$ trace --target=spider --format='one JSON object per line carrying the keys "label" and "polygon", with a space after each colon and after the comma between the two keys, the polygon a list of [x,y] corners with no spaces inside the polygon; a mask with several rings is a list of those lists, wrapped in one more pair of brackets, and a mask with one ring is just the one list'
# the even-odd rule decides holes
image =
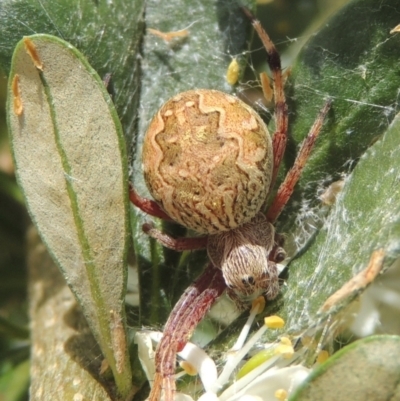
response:
{"label": "spider", "polygon": [[163,105],[152,120],[144,139],[142,160],[145,180],[154,200],[143,198],[130,186],[130,201],[149,215],[176,222],[203,235],[196,237],[174,238],[145,223],[142,230],[164,246],[177,251],[207,249],[209,262],[203,273],[183,294],[168,318],[162,339],[158,345],[155,358],[156,372],[149,400],[157,401],[164,390],[165,401],[172,401],[176,390],[174,377],[177,352],[182,350],[194,329],[224,290],[241,306],[262,294],[269,300],[274,299],[279,291],[277,264],[285,258],[282,236],[275,232],[274,223],[291,196],[331,105],[330,99],[325,103],[300,149],[293,166],[284,179],[266,213],[261,211],[275,182],[287,143],[288,112],[284,91],[280,57],[274,45],[260,23],[248,10],[244,10],[265,47],[273,81],[276,130],[271,140],[266,125],[255,111],[235,97],[213,90],[193,90],[178,94]]}

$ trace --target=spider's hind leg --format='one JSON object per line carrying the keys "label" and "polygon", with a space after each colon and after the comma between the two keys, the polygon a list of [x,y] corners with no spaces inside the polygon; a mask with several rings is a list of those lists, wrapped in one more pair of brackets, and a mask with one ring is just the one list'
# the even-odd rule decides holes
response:
{"label": "spider's hind leg", "polygon": [[159,242],[163,246],[178,252],[182,252],[188,250],[194,250],[205,249],[207,246],[208,238],[207,236],[197,237],[181,237],[175,238],[166,234],[161,231],[157,229],[151,224],[145,223],[142,228],[145,233]]}
{"label": "spider's hind leg", "polygon": [[130,183],[129,190],[129,197],[132,204],[133,204],[146,213],[152,216],[163,219],[168,221],[172,220],[161,208],[155,201],[145,198],[139,195]]}
{"label": "spider's hind leg", "polygon": [[[272,188],[275,182],[282,159],[286,148],[288,123],[288,110],[284,90],[284,78],[282,72],[281,62],[279,54],[275,46],[269,36],[264,29],[261,24],[249,10],[245,8],[242,8],[247,17],[249,18],[263,45],[267,53],[267,60],[272,74],[275,109],[275,118],[276,130],[273,136],[272,143],[274,156],[272,178],[270,188]],[[263,87],[267,84],[264,82]]]}
{"label": "spider's hind leg", "polygon": [[287,174],[283,182],[282,182],[274,199],[266,214],[268,221],[274,223],[280,214],[290,198],[299,179],[302,171],[311,152],[319,133],[320,133],[323,123],[331,106],[332,100],[328,99],[316,119],[307,136],[303,142],[293,165]]}

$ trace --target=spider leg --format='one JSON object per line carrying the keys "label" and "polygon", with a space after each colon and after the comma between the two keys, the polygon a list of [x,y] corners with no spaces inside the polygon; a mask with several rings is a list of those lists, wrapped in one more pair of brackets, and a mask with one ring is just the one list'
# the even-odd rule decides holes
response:
{"label": "spider leg", "polygon": [[170,249],[180,252],[187,250],[194,250],[203,249],[207,247],[208,236],[198,237],[182,237],[176,238],[172,237],[153,227],[153,225],[147,223],[142,226],[144,232],[151,237],[155,239],[162,245]]}
{"label": "spider leg", "polygon": [[136,206],[146,213],[152,216],[166,220],[173,221],[161,208],[155,201],[142,197],[138,194],[131,184],[129,186],[129,197],[131,202]]}
{"label": "spider leg", "polygon": [[[273,164],[273,170],[270,188],[274,185],[285,150],[287,141],[288,117],[288,110],[284,90],[284,79],[282,75],[281,62],[279,54],[269,36],[255,17],[248,9],[242,8],[247,17],[249,18],[262,43],[266,50],[267,54],[267,60],[272,74],[275,105],[275,118],[276,130],[273,136],[272,142],[274,159]],[[262,77],[263,86],[266,85],[265,81]]]}
{"label": "spider leg", "polygon": [[158,401],[161,395],[161,391],[164,390],[164,401],[174,401],[176,389],[174,374],[175,374],[176,354],[182,350],[188,341],[193,331],[198,324],[204,317],[210,308],[225,289],[226,285],[220,269],[216,268],[210,263],[200,277],[186,290],[177,303],[171,313],[165,326],[163,336],[157,347],[155,356],[156,372],[152,389],[149,397],[149,401]]}
{"label": "spider leg", "polygon": [[330,108],[332,101],[329,99],[321,110],[302,145],[296,158],[294,164],[287,174],[284,180],[281,184],[275,197],[266,214],[268,221],[274,223],[287,203],[293,192],[295,186],[299,179],[306,162],[309,157],[318,135],[321,130],[323,123]]}

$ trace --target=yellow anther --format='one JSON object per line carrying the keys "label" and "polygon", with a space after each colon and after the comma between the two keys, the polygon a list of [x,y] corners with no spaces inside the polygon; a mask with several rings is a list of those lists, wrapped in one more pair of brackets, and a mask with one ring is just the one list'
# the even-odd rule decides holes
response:
{"label": "yellow anther", "polygon": [[288,345],[292,346],[292,341],[287,337],[281,337],[280,339],[280,343],[284,345]]}
{"label": "yellow anther", "polygon": [[279,344],[275,350],[275,354],[277,355],[281,355],[285,358],[288,359],[292,357],[294,353],[294,349],[292,345]]}
{"label": "yellow anther", "polygon": [[260,296],[255,299],[254,299],[252,303],[252,307],[251,312],[255,312],[253,313],[259,314],[264,310],[265,306],[265,298],[262,296]]}
{"label": "yellow anther", "polygon": [[270,329],[279,329],[284,327],[285,323],[285,322],[281,317],[274,315],[275,316],[270,316],[265,318],[264,320],[264,324]]}
{"label": "yellow anther", "polygon": [[283,401],[287,400],[288,394],[289,393],[285,390],[283,389],[279,389],[275,391],[274,395],[279,401]]}
{"label": "yellow anther", "polygon": [[271,102],[273,98],[274,94],[273,90],[271,86],[270,80],[268,76],[265,72],[263,72],[260,74],[260,78],[263,94],[265,99],[269,102]]}
{"label": "yellow anther", "polygon": [[320,364],[326,361],[329,357],[330,356],[328,351],[324,350],[322,350],[318,355],[316,361],[316,362]]}
{"label": "yellow anther", "polygon": [[198,374],[197,370],[193,365],[186,361],[181,361],[180,364],[181,367],[186,373],[187,374],[191,376],[195,376]]}

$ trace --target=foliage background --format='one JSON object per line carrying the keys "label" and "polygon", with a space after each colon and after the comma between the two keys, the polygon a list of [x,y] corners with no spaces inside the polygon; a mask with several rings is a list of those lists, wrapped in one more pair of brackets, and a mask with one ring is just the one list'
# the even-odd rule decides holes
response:
{"label": "foliage background", "polygon": [[[8,146],[4,113],[0,116],[1,130],[0,169],[0,271],[2,277],[0,284],[0,394],[5,400],[27,399],[27,386],[29,379],[29,348],[26,287],[26,231],[29,224],[29,219],[25,210],[21,193],[15,183],[12,164]],[[258,16],[283,55],[284,64],[289,66],[306,37],[314,32],[317,26],[332,13],[342,5],[340,1],[276,0],[258,7]],[[175,275],[175,285],[168,296],[158,300],[154,299],[154,288],[144,285],[141,296],[154,302],[143,302],[144,307],[140,311],[136,308],[130,309],[130,324],[134,326],[143,325],[159,326],[164,322],[170,307],[190,280],[191,276],[181,281],[179,276]],[[107,58],[110,53],[121,51],[121,64],[125,68],[115,73],[124,77],[127,85],[137,86],[135,75],[129,69],[127,59],[131,61],[131,65],[136,65],[128,52],[122,52],[121,49],[102,47],[101,37],[88,26],[82,29],[82,37],[78,38],[82,44],[92,39],[93,54],[97,52],[104,59],[103,72],[107,70]],[[121,116],[124,126],[128,128],[126,133],[127,137],[131,136],[136,122],[133,111],[138,107],[137,99],[132,92],[129,96],[115,98],[116,102],[124,111]],[[263,51],[254,50],[245,79],[253,79],[252,74],[257,69],[265,67],[265,59]],[[143,81],[142,92],[157,102],[160,98],[156,89],[151,87],[153,80],[147,76]],[[167,252],[164,256],[169,264],[187,263],[187,260],[178,260],[176,255]],[[146,124],[147,115],[154,106],[142,107],[138,109],[142,116],[140,124]],[[13,16],[4,14],[6,2],[0,6],[0,17],[9,18]],[[139,239],[135,238],[137,252],[143,245]],[[5,78],[2,83],[2,100],[4,106]],[[80,21],[79,17],[70,23],[76,24],[78,30]],[[115,29],[129,30],[129,26],[120,27],[116,24]],[[207,50],[212,58],[215,55],[211,46]],[[253,49],[260,49],[260,44],[254,41]],[[170,2],[168,7],[176,8],[181,6]],[[134,218],[133,224],[139,226],[141,221]],[[157,283],[152,275],[151,283]],[[25,2],[16,2],[23,6]],[[205,71],[197,71],[201,75]],[[314,117],[310,116],[311,122]]]}

